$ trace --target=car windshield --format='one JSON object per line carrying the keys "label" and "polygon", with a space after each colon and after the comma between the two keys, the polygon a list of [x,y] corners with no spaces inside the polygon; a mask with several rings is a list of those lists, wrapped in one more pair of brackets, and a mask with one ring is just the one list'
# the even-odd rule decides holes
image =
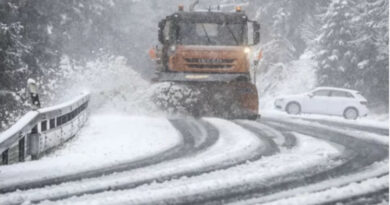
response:
{"label": "car windshield", "polygon": [[244,24],[227,24],[205,23],[189,23],[179,23],[178,29],[178,39],[179,43],[186,45],[223,45],[230,46],[239,45],[243,44],[243,33],[244,29],[243,28]]}

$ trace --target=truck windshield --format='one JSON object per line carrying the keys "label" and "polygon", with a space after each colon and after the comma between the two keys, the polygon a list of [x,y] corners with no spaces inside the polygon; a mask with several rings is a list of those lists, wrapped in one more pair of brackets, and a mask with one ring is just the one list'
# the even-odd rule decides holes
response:
{"label": "truck windshield", "polygon": [[244,24],[225,24],[203,23],[178,23],[178,43],[186,45],[224,45],[229,46],[242,45],[244,40],[243,36],[244,36]]}

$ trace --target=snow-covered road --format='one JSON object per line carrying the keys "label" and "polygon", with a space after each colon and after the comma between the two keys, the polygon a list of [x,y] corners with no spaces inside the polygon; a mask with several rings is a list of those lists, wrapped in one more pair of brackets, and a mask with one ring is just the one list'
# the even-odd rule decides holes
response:
{"label": "snow-covered road", "polygon": [[331,167],[338,163],[331,160],[340,155],[338,150],[325,142],[319,141],[307,136],[299,135],[298,138],[299,143],[296,148],[286,151],[279,155],[264,158],[261,160],[250,162],[227,169],[220,170],[194,177],[188,178],[186,177],[160,183],[145,185],[135,189],[121,191],[105,192],[100,194],[80,197],[75,199],[61,201],[58,203],[70,204],[85,203],[104,204],[112,202],[118,203],[145,204],[154,204],[164,202],[168,204],[175,203],[181,201],[188,204],[187,197],[197,195],[204,196],[217,194],[222,190],[228,191],[230,189],[235,189],[242,186],[249,186],[253,183],[265,183],[269,180],[288,173],[300,172],[312,168],[314,169],[319,166],[326,167]]}
{"label": "snow-covered road", "polygon": [[[388,136],[383,135],[387,130],[379,126],[354,124],[347,126],[341,122],[334,121],[330,123],[317,120],[297,119],[275,115],[271,115],[257,121],[232,121],[220,119],[208,118],[198,120],[189,118],[172,119],[124,116],[118,115],[94,115],[81,134],[64,146],[41,160],[20,164],[0,167],[0,204],[38,203],[49,204],[186,204],[213,202],[217,204],[225,203],[244,204],[266,203],[275,204],[315,204],[341,201],[363,195],[374,196],[388,188]],[[50,180],[60,176],[64,177],[62,181]],[[66,177],[78,173],[80,178]],[[87,172],[97,172],[91,175],[79,174]],[[107,167],[111,168],[109,172],[103,172]],[[28,181],[35,183],[25,186]],[[372,128],[365,131],[366,126]]]}

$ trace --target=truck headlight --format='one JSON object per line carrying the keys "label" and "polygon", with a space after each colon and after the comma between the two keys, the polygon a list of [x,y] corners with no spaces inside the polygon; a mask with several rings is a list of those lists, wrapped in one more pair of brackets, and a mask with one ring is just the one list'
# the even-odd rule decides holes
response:
{"label": "truck headlight", "polygon": [[248,47],[247,47],[245,48],[244,49],[244,53],[249,54],[251,51],[252,50]]}
{"label": "truck headlight", "polygon": [[176,47],[177,46],[173,45],[169,47],[168,54],[170,56],[174,55],[176,51]]}

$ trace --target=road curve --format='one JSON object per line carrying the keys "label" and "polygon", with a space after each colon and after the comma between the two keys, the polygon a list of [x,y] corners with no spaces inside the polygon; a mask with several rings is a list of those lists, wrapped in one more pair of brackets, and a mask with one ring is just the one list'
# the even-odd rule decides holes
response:
{"label": "road curve", "polygon": [[[385,136],[386,129],[371,127],[361,127],[334,122],[317,121],[313,122],[267,117],[256,122],[243,120],[231,121],[216,119],[171,119],[171,123],[183,136],[183,144],[165,154],[157,155],[139,162],[133,162],[123,167],[111,167],[107,170],[98,170],[92,175],[81,173],[76,177],[55,181],[42,182],[30,185],[21,185],[1,190],[0,202],[11,203],[22,203],[27,201],[35,203],[51,203],[50,201],[61,204],[93,203],[102,204],[106,203],[153,204],[250,204],[258,203],[282,204],[283,200],[293,202],[302,191],[306,193],[324,192],[367,180],[388,177],[388,169],[380,165],[388,165],[388,145],[380,140],[371,140],[367,137],[357,136],[358,132]],[[383,200],[388,194],[388,186],[374,191],[321,201],[321,204],[334,204],[340,202],[347,204],[358,204],[363,201],[372,202]],[[84,187],[77,191],[69,192],[69,188],[79,186]],[[340,131],[344,126],[353,131],[349,133]],[[102,181],[102,186],[92,186],[98,181]],[[25,190],[16,192],[13,190],[21,188]]]}

